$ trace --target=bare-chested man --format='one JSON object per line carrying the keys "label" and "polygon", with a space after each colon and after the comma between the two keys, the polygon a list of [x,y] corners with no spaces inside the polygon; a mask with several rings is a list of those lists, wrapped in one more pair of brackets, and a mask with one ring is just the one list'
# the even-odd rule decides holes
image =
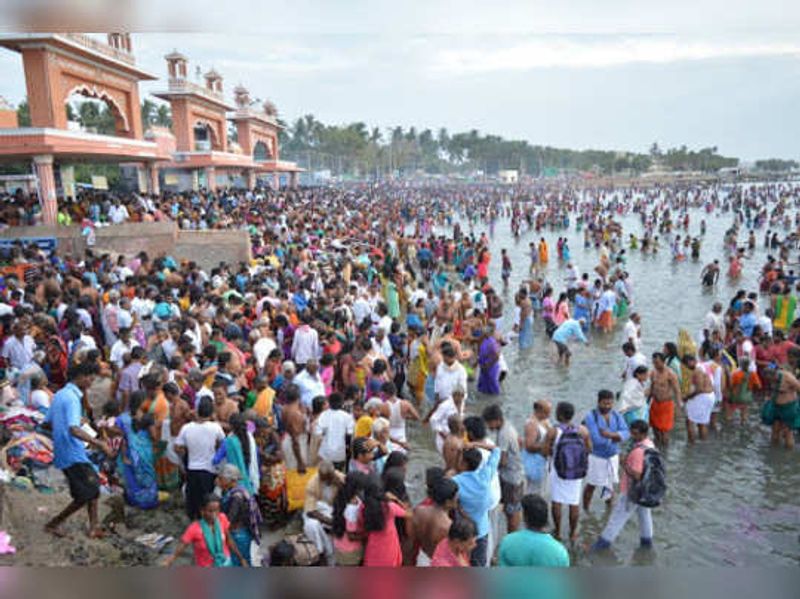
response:
{"label": "bare-chested man", "polygon": [[292,385],[287,391],[285,396],[286,402],[282,409],[281,418],[285,426],[286,434],[283,439],[282,448],[286,461],[286,470],[296,470],[300,474],[305,474],[308,449],[308,435],[306,429],[306,416],[300,401],[300,392],[296,386]]}
{"label": "bare-chested man", "polygon": [[458,507],[458,485],[452,480],[448,478],[440,478],[433,484],[430,492],[431,504],[423,505],[414,508],[411,526],[414,546],[419,549],[416,559],[416,566],[429,566],[435,550],[440,541],[447,537],[452,521],[449,513]]}
{"label": "bare-chested man", "polygon": [[800,405],[798,404],[797,393],[800,389],[800,383],[793,374],[774,365],[769,365],[765,371],[771,394],[772,399],[775,404],[775,416],[772,426],[772,433],[771,440],[772,444],[778,446],[782,444],[788,449],[793,449],[795,444],[793,430],[797,423],[800,411]]}
{"label": "bare-chested man", "polygon": [[693,444],[695,440],[695,426],[697,427],[699,439],[704,440],[708,437],[708,429],[715,400],[712,381],[704,369],[698,366],[696,357],[688,354],[683,360],[686,367],[691,371],[690,382],[690,392],[683,397],[687,417],[686,421],[688,442]]}
{"label": "bare-chested man", "polygon": [[552,426],[550,419],[552,404],[548,399],[534,401],[532,415],[527,419],[524,429],[524,445],[523,462],[525,466],[526,484],[526,494],[535,493],[544,496],[547,478],[546,465],[546,459],[544,455],[545,439]]}
{"label": "bare-chested man", "polygon": [[650,390],[650,423],[653,428],[656,442],[665,446],[669,443],[669,435],[674,426],[675,400],[681,397],[679,381],[674,371],[666,366],[665,356],[660,351],[652,354],[653,369],[650,376],[651,383]]}
{"label": "bare-chested man", "polygon": [[449,473],[458,473],[460,459],[464,446],[464,427],[460,414],[451,414],[446,421],[450,432],[445,438],[442,448],[442,454],[445,464],[445,470]]}

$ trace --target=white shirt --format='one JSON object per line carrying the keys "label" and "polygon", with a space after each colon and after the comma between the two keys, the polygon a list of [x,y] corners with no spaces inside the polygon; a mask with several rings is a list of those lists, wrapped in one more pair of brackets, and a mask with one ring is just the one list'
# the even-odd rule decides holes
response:
{"label": "white shirt", "polygon": [[625,325],[624,330],[624,337],[625,341],[629,341],[634,344],[637,352],[640,350],[641,346],[639,335],[639,327],[632,320],[628,320]]}
{"label": "white shirt", "polygon": [[131,338],[128,344],[126,344],[119,338],[113,345],[110,351],[109,357],[110,361],[116,365],[118,369],[122,369],[124,366],[124,362],[123,358],[125,354],[130,352],[135,347],[139,346],[139,343],[135,340]]}
{"label": "white shirt", "polygon": [[311,359],[318,359],[321,355],[317,331],[308,325],[301,325],[295,332],[292,347],[292,357],[296,364],[304,365]]}
{"label": "white shirt", "polygon": [[123,222],[129,218],[129,214],[125,206],[121,205],[117,206],[112,205],[109,211],[109,217],[113,224],[119,224]]}
{"label": "white shirt", "polygon": [[724,319],[724,315],[721,313],[717,314],[711,311],[705,316],[704,329],[708,330],[710,336],[714,331],[718,331],[723,339],[725,332]]}
{"label": "white shirt", "polygon": [[325,396],[325,386],[318,372],[313,377],[307,370],[303,370],[302,372],[295,376],[292,382],[298,386],[301,396],[301,403],[306,407],[310,409],[314,398],[318,396]]}
{"label": "white shirt", "polygon": [[637,350],[637,353],[626,359],[624,375],[624,380],[627,381],[633,378],[634,371],[640,366],[647,366],[647,359],[642,353]]}
{"label": "white shirt", "polygon": [[435,385],[434,390],[440,399],[446,399],[451,397],[453,389],[460,385],[464,389],[466,394],[467,386],[467,375],[465,369],[457,360],[450,368],[443,361],[438,365],[435,378]]}
{"label": "white shirt", "polygon": [[341,462],[346,460],[346,435],[352,435],[354,431],[354,418],[349,414],[341,410],[328,409],[322,413],[317,421],[314,433],[322,438],[318,453],[321,458],[333,462]]}
{"label": "white shirt", "polygon": [[275,341],[269,337],[263,336],[254,344],[253,351],[256,359],[256,363],[259,369],[262,370],[267,359],[270,353],[277,347]]}
{"label": "white shirt", "polygon": [[184,425],[181,429],[176,439],[175,444],[186,448],[188,455],[188,470],[203,470],[208,472],[215,473],[216,469],[213,464],[213,459],[219,443],[224,440],[225,434],[219,423],[211,421],[204,422],[191,422]]}
{"label": "white shirt", "polygon": [[441,453],[444,441],[442,435],[446,436],[449,432],[448,420],[452,415],[456,414],[463,417],[463,402],[459,411],[451,397],[439,404],[429,421],[431,428],[436,435],[435,442],[437,450]]}
{"label": "white shirt", "polygon": [[35,344],[33,338],[26,334],[21,341],[16,336],[12,336],[7,339],[2,349],[2,357],[5,358],[12,367],[20,371],[24,370],[33,360],[33,354],[35,350]]}
{"label": "white shirt", "polygon": [[363,297],[359,297],[353,304],[352,309],[356,324],[359,325],[369,316],[372,311],[372,307],[368,301]]}
{"label": "white shirt", "polygon": [[757,322],[763,332],[768,336],[773,337],[773,321],[767,316],[763,315],[759,317]]}

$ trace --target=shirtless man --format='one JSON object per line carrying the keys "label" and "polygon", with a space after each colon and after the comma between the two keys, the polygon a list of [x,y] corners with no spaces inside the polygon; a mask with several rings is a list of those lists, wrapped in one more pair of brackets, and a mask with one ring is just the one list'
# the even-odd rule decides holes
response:
{"label": "shirtless man", "polygon": [[[533,401],[533,412],[526,422],[524,428],[524,449],[523,460],[526,466],[526,494],[535,493],[544,496],[544,491],[547,479],[546,464],[546,459],[544,455],[544,442],[552,426],[550,419],[552,404],[548,399]],[[539,478],[531,478],[531,473],[539,474]],[[528,463],[535,465],[535,468],[527,468]]]}
{"label": "shirtless man", "polygon": [[227,390],[227,383],[222,380],[216,380],[212,386],[212,390],[214,397],[214,413],[215,419],[223,428],[227,433],[230,429],[228,422],[231,415],[240,411],[237,403],[228,397]]}
{"label": "shirtless man", "polygon": [[701,281],[703,286],[708,287],[714,286],[718,281],[720,273],[719,260],[714,260],[713,262],[706,265],[701,272]]}
{"label": "shirtless man", "polygon": [[304,474],[306,470],[306,462],[308,439],[306,428],[306,416],[300,402],[300,393],[296,386],[292,385],[286,393],[286,403],[282,408],[281,419],[285,426],[286,433],[284,437],[282,450],[286,458],[286,470],[296,469],[299,474]]}
{"label": "shirtless man", "polygon": [[708,437],[708,428],[715,399],[712,381],[703,369],[697,367],[697,360],[695,356],[687,355],[683,361],[685,366],[691,371],[690,380],[690,392],[683,397],[686,410],[686,420],[688,443],[695,443],[695,424],[697,427],[699,436],[702,441]]}
{"label": "shirtless man", "polygon": [[448,417],[447,423],[449,430],[449,434],[445,437],[442,449],[442,454],[445,464],[445,471],[449,473],[459,473],[460,458],[464,447],[464,427],[460,415],[454,413]]}
{"label": "shirtless man", "polygon": [[665,356],[660,352],[652,353],[653,369],[650,375],[651,382],[649,398],[650,402],[650,423],[654,430],[656,442],[661,445],[668,445],[670,432],[674,427],[674,420],[675,400],[681,397],[680,386],[677,376],[673,370],[666,367]]}
{"label": "shirtless man", "polygon": [[800,389],[800,383],[793,374],[774,365],[769,365],[765,371],[767,381],[771,390],[773,402],[775,403],[775,416],[772,426],[771,444],[775,446],[783,445],[788,449],[794,449],[794,438],[793,431],[800,409],[798,404],[797,393]]}
{"label": "shirtless man", "polygon": [[432,486],[430,496],[432,500],[432,504],[418,506],[414,509],[411,523],[412,533],[415,548],[420,548],[416,560],[416,566],[429,566],[435,550],[440,541],[447,537],[452,521],[449,513],[458,508],[458,486],[451,478],[440,478]]}

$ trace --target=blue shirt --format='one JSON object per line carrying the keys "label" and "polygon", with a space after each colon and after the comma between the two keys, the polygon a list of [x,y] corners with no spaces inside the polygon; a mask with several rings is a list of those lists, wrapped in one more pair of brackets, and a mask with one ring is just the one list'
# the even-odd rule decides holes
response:
{"label": "blue shirt", "polygon": [[752,336],[753,330],[757,323],[757,318],[755,312],[751,312],[742,314],[739,318],[739,325],[743,332],[745,336],[749,337]]}
{"label": "blue shirt", "polygon": [[561,324],[554,332],[552,338],[553,341],[558,343],[565,344],[572,338],[574,338],[584,343],[588,342],[581,328],[579,321],[572,319],[568,319]]}
{"label": "blue shirt", "polygon": [[[607,459],[619,453],[619,447],[620,443],[625,442],[629,437],[629,430],[627,424],[622,416],[617,412],[613,410],[608,414],[609,418],[609,422],[596,410],[591,410],[584,420],[584,424],[587,428],[591,436],[592,444],[592,455],[602,458]],[[603,430],[614,433],[619,433],[622,438],[620,442],[616,442],[603,436],[599,433]]]}
{"label": "blue shirt", "polygon": [[463,472],[452,478],[459,488],[459,500],[464,511],[476,524],[477,532],[477,538],[482,538],[488,534],[490,525],[488,513],[495,501],[490,492],[490,485],[497,473],[501,452],[499,448],[494,448],[487,462],[474,471]]}
{"label": "blue shirt", "polygon": [[72,435],[71,427],[81,427],[82,407],[81,403],[82,393],[74,383],[69,383],[54,395],[51,406],[45,421],[52,425],[53,437],[54,458],[53,463],[56,468],[63,470],[77,463],[91,463],[83,441]]}

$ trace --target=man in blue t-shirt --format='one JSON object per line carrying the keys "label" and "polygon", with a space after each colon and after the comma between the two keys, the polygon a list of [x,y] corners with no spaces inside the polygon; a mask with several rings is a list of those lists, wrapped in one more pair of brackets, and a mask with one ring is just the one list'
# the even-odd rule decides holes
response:
{"label": "man in blue t-shirt", "polygon": [[89,537],[98,538],[103,535],[98,523],[99,478],[86,452],[86,443],[110,455],[111,451],[106,443],[98,437],[93,437],[81,428],[83,415],[82,408],[83,395],[91,386],[98,369],[94,363],[85,363],[72,366],[68,374],[69,382],[55,394],[45,422],[52,430],[54,456],[53,465],[62,470],[68,482],[72,501],[68,506],[45,525],[45,531],[60,537],[66,536],[60,527],[66,519],[83,507],[87,505],[89,520]]}
{"label": "man in blue t-shirt", "polygon": [[548,504],[541,496],[534,494],[528,494],[523,497],[521,501],[526,529],[510,533],[503,538],[499,548],[499,566],[540,567],[570,567],[570,560],[568,552],[564,546],[545,530],[548,523]]}

